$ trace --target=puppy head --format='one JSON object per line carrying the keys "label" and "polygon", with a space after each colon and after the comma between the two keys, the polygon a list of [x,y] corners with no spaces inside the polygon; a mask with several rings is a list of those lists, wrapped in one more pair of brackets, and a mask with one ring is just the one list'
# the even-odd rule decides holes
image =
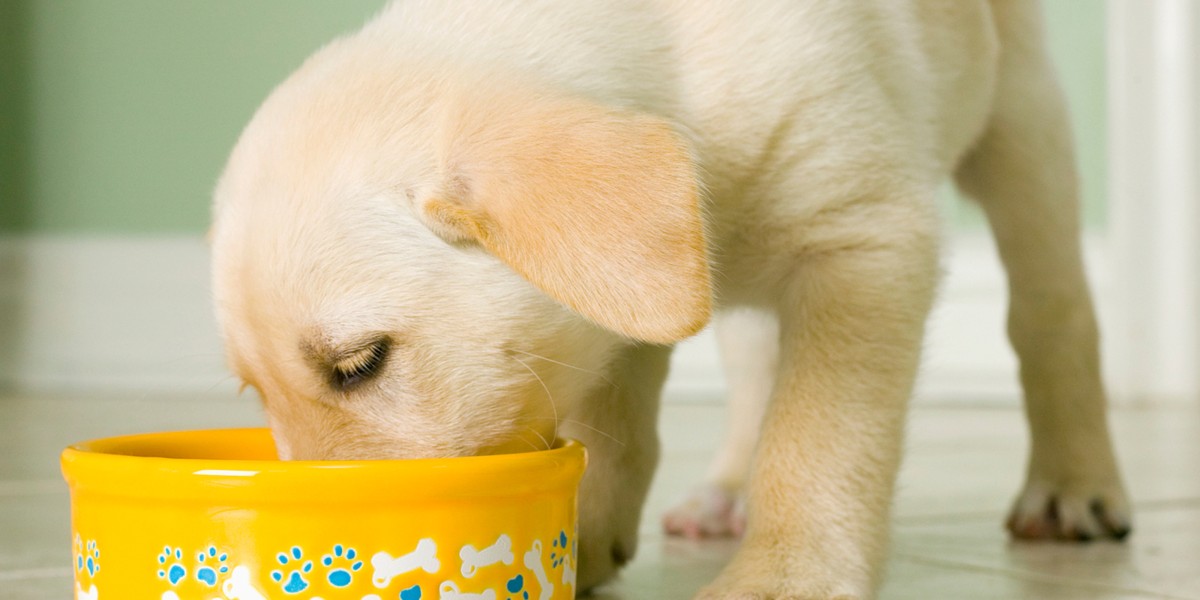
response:
{"label": "puppy head", "polygon": [[212,240],[216,307],[233,369],[260,392],[283,458],[357,458],[449,456],[539,448],[554,434],[557,415],[604,380],[603,373],[615,349],[632,342],[669,343],[690,335],[705,325],[710,311],[710,285],[696,177],[685,143],[662,121],[523,86],[398,67],[380,68],[378,56],[338,56],[337,68],[311,62],[269,98],[241,137],[217,189]]}

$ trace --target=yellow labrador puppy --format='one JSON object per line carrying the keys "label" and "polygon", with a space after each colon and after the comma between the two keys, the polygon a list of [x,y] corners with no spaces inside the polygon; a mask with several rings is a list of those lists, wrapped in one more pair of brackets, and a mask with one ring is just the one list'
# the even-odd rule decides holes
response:
{"label": "yellow labrador puppy", "polygon": [[1077,227],[1078,195],[1063,103],[1043,47],[1038,5],[1032,0],[462,0],[401,0],[357,32],[322,48],[267,99],[238,142],[216,192],[213,252],[216,303],[232,366],[261,396],[284,458],[317,459],[454,456],[540,448],[557,434],[584,439],[593,457],[582,495],[579,586],[586,589],[607,579],[635,553],[639,513],[657,460],[656,415],[671,346],[715,319],[731,373],[734,426],[706,490],[667,515],[669,531],[719,535],[742,528],[736,500],[745,497],[748,514],[741,551],[700,598],[871,598],[880,580],[906,409],[939,270],[935,189],[950,176],[985,207],[1011,280],[1010,331],[1020,360],[1033,441],[1027,481],[1008,524],[1019,537],[1075,539],[1126,535],[1130,513],[1109,443],[1092,306],[1081,266]]}

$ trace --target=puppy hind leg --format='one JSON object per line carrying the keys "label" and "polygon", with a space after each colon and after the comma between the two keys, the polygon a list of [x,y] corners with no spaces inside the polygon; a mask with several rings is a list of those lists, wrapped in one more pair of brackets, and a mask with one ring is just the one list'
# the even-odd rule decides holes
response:
{"label": "puppy hind leg", "polygon": [[1041,41],[1036,3],[993,3],[1002,46],[997,94],[991,123],[980,142],[959,167],[955,177],[963,191],[977,199],[985,211],[1009,279],[1008,334],[1019,359],[1025,406],[1032,439],[1026,483],[1015,503],[1006,526],[1017,538],[1089,540],[1098,537],[1123,538],[1130,530],[1129,507],[1113,453],[1107,422],[1105,392],[1101,381],[1097,325],[1082,262],[1079,219],[1079,193],[1065,105]]}
{"label": "puppy hind leg", "polygon": [[742,493],[749,471],[763,416],[773,385],[778,362],[779,331],[777,317],[764,311],[746,308],[725,310],[715,316],[715,326],[722,362],[729,388],[728,405],[729,409],[728,430],[703,483],[663,516],[663,525],[666,533],[694,538],[731,535],[740,536],[745,526],[745,506]]}

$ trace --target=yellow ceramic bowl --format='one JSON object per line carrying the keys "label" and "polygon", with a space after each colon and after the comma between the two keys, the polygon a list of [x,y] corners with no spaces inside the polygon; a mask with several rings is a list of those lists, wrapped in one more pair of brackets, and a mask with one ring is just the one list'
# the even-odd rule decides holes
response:
{"label": "yellow ceramic bowl", "polygon": [[561,442],[548,451],[493,456],[402,461],[286,462],[277,460],[271,437],[265,428],[145,434],[105,439],[70,446],[62,455],[62,468],[71,491],[76,597],[94,599],[262,600],[280,598],[378,600],[541,600],[574,598],[576,560],[576,493],[586,462],[584,447],[574,441]]}

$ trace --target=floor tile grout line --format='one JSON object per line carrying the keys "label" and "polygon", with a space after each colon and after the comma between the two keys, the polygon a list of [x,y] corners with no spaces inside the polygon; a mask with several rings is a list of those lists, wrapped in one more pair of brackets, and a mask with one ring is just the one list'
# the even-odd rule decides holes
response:
{"label": "floor tile grout line", "polygon": [[1099,591],[1125,593],[1160,600],[1194,600],[1186,597],[1169,595],[1159,592],[1121,586],[1115,586],[1097,582],[1043,574],[1034,572],[1001,568],[968,562],[963,562],[905,553],[893,553],[893,559],[904,560],[920,564],[948,569],[1007,576],[1034,582],[1063,585]]}
{"label": "floor tile grout line", "polygon": [[0,581],[13,581],[22,580],[45,579],[64,577],[71,575],[71,569],[67,567],[42,567],[38,568],[31,568],[11,570],[0,570]]}
{"label": "floor tile grout line", "polygon": [[[914,525],[925,525],[933,523],[942,523],[948,520],[956,522],[998,518],[1002,518],[1005,512],[1004,510],[989,511],[985,510],[954,512],[903,516],[899,515],[893,519],[894,523],[899,526]],[[1183,508],[1200,508],[1200,497],[1184,497],[1180,498],[1168,498],[1136,502],[1132,505],[1135,512],[1141,510],[1165,510]]]}

